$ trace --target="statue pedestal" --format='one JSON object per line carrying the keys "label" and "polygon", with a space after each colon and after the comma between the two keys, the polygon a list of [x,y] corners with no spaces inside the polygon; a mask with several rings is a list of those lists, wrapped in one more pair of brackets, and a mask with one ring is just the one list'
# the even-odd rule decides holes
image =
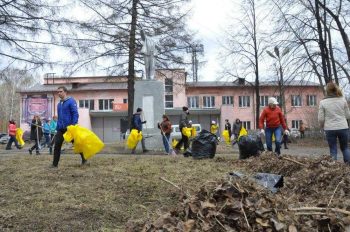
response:
{"label": "statue pedestal", "polygon": [[[164,99],[164,84],[160,81],[152,79],[154,80],[145,80],[135,81],[134,108],[134,113],[138,107],[142,108],[143,112],[141,116],[142,121],[147,121],[147,123],[143,124],[143,128],[142,133],[145,139],[145,144],[147,149],[152,150],[165,150],[162,141],[162,136],[158,128],[157,123],[162,121],[162,116],[165,112]],[[138,143],[137,150],[141,149],[141,142]]]}

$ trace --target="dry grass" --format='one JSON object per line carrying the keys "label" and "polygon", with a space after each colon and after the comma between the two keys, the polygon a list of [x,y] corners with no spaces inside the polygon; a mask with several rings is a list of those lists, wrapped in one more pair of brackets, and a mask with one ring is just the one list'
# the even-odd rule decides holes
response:
{"label": "dry grass", "polygon": [[[124,231],[127,222],[154,218],[176,206],[181,194],[175,187],[161,180],[160,176],[166,178],[190,192],[195,192],[206,182],[220,179],[233,169],[232,160],[237,159],[237,154],[218,154],[213,160],[194,160],[190,158],[161,156],[157,155],[98,155],[90,161],[90,165],[81,167],[79,156],[71,155],[62,155],[58,169],[49,169],[53,157],[47,155],[33,156],[20,154],[0,158],[0,231]],[[231,153],[230,148],[218,148],[218,153]],[[119,146],[105,148],[106,154],[111,152]]]}

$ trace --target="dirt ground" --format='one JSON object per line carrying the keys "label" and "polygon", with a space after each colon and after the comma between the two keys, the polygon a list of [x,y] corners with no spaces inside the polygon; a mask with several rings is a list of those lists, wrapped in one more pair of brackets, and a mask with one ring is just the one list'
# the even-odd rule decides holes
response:
{"label": "dirt ground", "polygon": [[[38,155],[28,155],[29,144],[24,149],[5,151],[3,145],[0,149],[0,231],[158,231],[248,231],[254,228],[254,231],[324,231],[317,228],[323,228],[319,223],[326,221],[327,231],[344,231],[350,223],[350,214],[346,217],[350,209],[349,168],[340,162],[335,162],[321,156],[328,154],[328,146],[322,141],[310,139],[289,144],[289,149],[282,149],[282,154],[292,154],[286,159],[279,159],[268,154],[261,157],[238,161],[238,148],[220,144],[214,159],[196,160],[189,158],[164,156],[162,152],[150,152],[146,155],[129,155],[130,151],[125,150],[123,142],[107,145],[101,153],[92,158],[87,166],[81,166],[79,156],[71,154],[68,148],[62,156],[58,169],[49,169],[52,158],[45,149]],[[228,174],[233,171],[239,171],[243,173],[266,172],[285,175],[286,185],[279,194],[272,195],[265,189],[258,188],[252,183],[240,180],[227,182]],[[308,206],[323,207],[328,205],[343,213],[335,215],[331,212],[313,212],[308,216],[299,216],[288,211],[288,207],[297,208]],[[243,204],[247,219],[240,208],[233,218],[223,212],[233,212],[225,208],[229,205],[234,205]],[[191,214],[186,207],[199,206],[205,207],[199,211],[205,218]],[[228,198],[232,189],[238,187],[239,194]],[[296,160],[298,163],[287,160]],[[218,193],[218,198],[213,199]]]}

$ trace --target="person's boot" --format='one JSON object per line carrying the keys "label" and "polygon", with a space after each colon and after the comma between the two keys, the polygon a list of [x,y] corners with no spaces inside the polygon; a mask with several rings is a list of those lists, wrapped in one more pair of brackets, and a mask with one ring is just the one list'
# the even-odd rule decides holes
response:
{"label": "person's boot", "polygon": [[87,161],[84,157],[82,153],[79,155],[81,155],[81,159],[82,159],[81,165],[86,165],[87,163]]}
{"label": "person's boot", "polygon": [[30,148],[28,151],[31,156],[32,154],[32,150]]}
{"label": "person's boot", "polygon": [[36,151],[36,155],[40,155],[40,152],[38,151]]}

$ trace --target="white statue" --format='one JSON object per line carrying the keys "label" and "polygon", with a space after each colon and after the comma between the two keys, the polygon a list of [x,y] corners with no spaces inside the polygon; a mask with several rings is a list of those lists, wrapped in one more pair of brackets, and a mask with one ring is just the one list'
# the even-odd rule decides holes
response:
{"label": "white statue", "polygon": [[154,57],[155,49],[155,43],[153,39],[145,34],[143,30],[141,30],[141,38],[143,43],[141,44],[143,45],[141,51],[141,52],[144,56],[145,66],[146,79],[151,80],[149,79],[154,79],[155,67],[155,61]]}

